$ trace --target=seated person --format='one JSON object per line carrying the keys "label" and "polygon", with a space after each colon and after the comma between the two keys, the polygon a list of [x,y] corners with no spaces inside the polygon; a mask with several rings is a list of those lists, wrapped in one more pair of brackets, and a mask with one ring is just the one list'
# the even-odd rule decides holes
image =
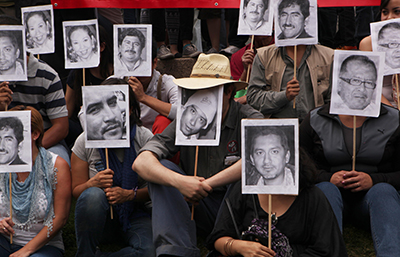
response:
{"label": "seated person", "polygon": [[[60,257],[64,256],[64,247],[61,232],[62,227],[66,224],[70,210],[71,192],[71,182],[69,166],[65,160],[46,150],[40,145],[44,135],[43,122],[41,114],[32,107],[17,106],[9,110],[31,110],[31,116],[32,164],[32,172],[0,173],[0,256],[31,256]],[[12,193],[12,219],[10,218],[9,177],[11,173]],[[13,243],[10,245],[10,236],[11,234]]]}
{"label": "seated person", "polygon": [[332,207],[341,229],[343,224],[342,220],[349,221],[363,228],[371,228],[375,249],[377,256],[396,256],[400,251],[400,224],[397,220],[400,215],[400,196],[398,192],[400,188],[400,152],[399,148],[400,142],[400,120],[398,110],[381,103],[380,114],[377,118],[363,117],[356,117],[356,145],[355,168],[352,167],[353,139],[353,116],[329,114],[330,106],[326,105],[312,110],[300,126],[300,144],[311,156],[320,171],[317,181],[317,185],[324,192]]}
{"label": "seated person", "polygon": [[[240,167],[240,156],[241,118],[263,118],[261,114],[247,105],[241,105],[233,100],[235,88],[241,89],[246,83],[225,79],[231,77],[228,58],[219,54],[200,54],[194,67],[190,78],[175,80],[176,83],[186,84],[186,88],[198,89],[224,85],[222,109],[221,138],[219,146],[205,146],[199,147],[197,176],[193,177],[195,164],[195,146],[175,146],[176,128],[176,119],[160,134],[155,135],[141,150],[132,167],[142,178],[149,182],[149,191],[153,206],[152,213],[153,239],[157,255],[189,256],[200,257],[200,252],[196,244],[197,234],[204,237],[210,233],[214,225],[216,215],[227,189],[226,185],[238,180],[240,176],[240,168],[231,171],[233,166]],[[173,155],[180,150],[180,162],[181,168],[164,159]],[[194,210],[194,220],[191,220],[191,213],[187,201],[194,204],[199,204]]]}
{"label": "seated person", "polygon": [[[299,184],[299,195],[295,196],[289,195],[272,195],[272,229],[274,225],[287,239],[280,241],[282,249],[287,254],[278,256],[317,256],[342,257],[347,256],[345,245],[336,220],[329,204],[320,189],[314,186],[314,181],[318,172],[315,165],[305,151],[300,149]],[[227,194],[227,200],[231,205],[233,216],[232,218],[226,202],[221,207],[213,230],[207,241],[207,245],[210,250],[216,250],[225,256],[275,256],[275,252],[268,248],[268,239],[258,241],[251,241],[243,240],[238,233],[250,229],[253,223],[253,219],[258,218],[268,222],[268,216],[269,197],[265,194],[254,195],[241,193],[241,182],[236,182]],[[272,249],[278,243],[274,239],[274,232],[271,241]],[[235,222],[239,231],[235,231]],[[266,227],[264,231],[268,231],[268,225]]]}
{"label": "seated person", "polygon": [[[145,181],[132,171],[131,166],[136,157],[136,154],[153,135],[149,130],[142,126],[140,119],[140,107],[131,89],[129,90],[131,147],[127,148],[112,148],[109,152],[109,169],[106,169],[105,149],[85,148],[85,131],[78,137],[72,150],[71,166],[72,176],[72,194],[77,200],[75,211],[75,225],[77,245],[77,256],[95,256],[97,247],[104,239],[108,242],[119,234],[128,246],[113,254],[113,256],[127,255],[132,256],[154,256],[154,251],[152,241],[151,221],[150,216],[145,206],[145,202],[150,200]],[[124,80],[113,78],[107,80],[102,84],[127,84]],[[113,205],[114,219],[110,217],[110,205]]]}

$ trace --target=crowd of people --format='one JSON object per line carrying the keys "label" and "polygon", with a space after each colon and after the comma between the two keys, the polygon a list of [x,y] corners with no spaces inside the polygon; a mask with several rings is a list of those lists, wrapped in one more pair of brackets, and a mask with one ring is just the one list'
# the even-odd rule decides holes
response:
{"label": "crowd of people", "polygon": [[[50,65],[30,52],[42,48],[51,49],[49,40],[58,36],[52,29],[47,12],[33,12],[24,18],[28,43],[27,52],[23,53],[14,42],[12,35],[0,33],[0,74],[24,68],[19,57],[26,55],[27,81],[1,81],[0,86],[0,111],[30,110],[31,114],[30,132],[18,119],[11,117],[0,118],[0,166],[26,164],[19,151],[24,140],[23,133],[31,133],[32,172],[0,173],[0,256],[63,256],[65,250],[61,230],[69,219],[72,196],[76,199],[74,218],[77,250],[75,256],[200,256],[197,239],[203,238],[210,256],[347,256],[346,246],[342,236],[344,223],[350,222],[371,232],[376,256],[397,256],[400,252],[400,193],[400,119],[394,87],[396,74],[384,76],[379,117],[340,115],[330,113],[331,94],[337,93],[344,105],[351,109],[373,108],[371,102],[377,82],[377,70],[372,60],[355,55],[348,57],[340,66],[338,92],[332,92],[333,47],[352,49],[356,44],[356,34],[347,42],[339,35],[321,39],[321,44],[276,47],[273,36],[255,36],[254,41],[245,45],[249,37],[236,35],[239,18],[239,10],[202,9],[200,15],[208,28],[209,49],[203,55],[192,42],[193,9],[143,9],[141,19],[124,17],[122,12],[98,10],[99,38],[97,43],[93,26],[85,25],[72,27],[66,31],[67,57],[71,62],[92,62],[99,54],[101,62],[94,68],[72,70],[64,77],[66,71]],[[242,119],[259,119],[296,118],[299,123],[299,194],[292,195],[242,194],[242,179],[246,185],[295,185],[296,178],[291,160],[295,154],[283,129],[252,129],[246,160],[241,160]],[[306,27],[310,6],[309,0],[281,0],[278,9],[279,33],[277,40],[312,38]],[[251,32],[265,27],[268,18],[265,14],[270,0],[244,0],[243,21]],[[183,57],[197,58],[189,78],[175,78],[156,69],[160,60]],[[137,28],[120,28],[118,35],[118,56],[114,59],[110,25],[121,20],[146,20],[153,23],[153,39]],[[118,103],[121,95],[112,93],[87,95],[84,111],[82,98],[84,85],[127,85],[129,92],[121,97],[128,105],[126,113]],[[199,138],[210,132],[220,131],[219,144],[215,146],[176,145],[176,137]],[[381,0],[379,21],[400,18],[400,0]],[[129,148],[92,148],[86,140],[111,140],[125,138],[129,136]],[[11,12],[12,5],[3,6],[0,1],[0,25],[21,25],[20,16]],[[113,76],[118,70],[118,74],[134,70],[144,62],[151,64],[151,76]],[[105,242],[118,242],[125,246],[113,253],[102,252],[101,244]],[[319,9],[320,14],[344,14],[352,8]],[[372,51],[371,37],[366,35],[358,47],[363,51]],[[226,42],[220,43],[221,12],[225,14]],[[179,87],[194,91],[186,96],[186,103],[178,103]],[[151,59],[141,60],[143,48],[151,40]],[[208,94],[201,90],[221,88],[222,100],[215,94]],[[240,178],[244,161],[250,164],[246,178]],[[221,116],[211,106],[222,101]],[[269,217],[272,221],[272,233],[267,232]],[[17,14],[19,1],[14,1]],[[327,24],[319,22],[319,30]],[[273,241],[269,248],[267,236]],[[56,40],[55,55],[59,54]],[[181,107],[182,115],[176,119]]]}

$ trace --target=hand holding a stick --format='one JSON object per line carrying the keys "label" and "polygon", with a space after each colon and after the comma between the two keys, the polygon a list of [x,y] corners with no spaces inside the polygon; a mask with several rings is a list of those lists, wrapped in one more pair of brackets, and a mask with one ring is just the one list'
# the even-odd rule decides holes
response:
{"label": "hand holding a stick", "polygon": [[299,94],[300,90],[300,88],[299,83],[297,79],[294,78],[287,83],[286,92],[286,96],[289,101],[290,101],[294,100],[297,95]]}
{"label": "hand holding a stick", "polygon": [[14,226],[14,222],[13,222],[11,217],[7,217],[0,221],[0,233],[5,235],[10,236],[10,235],[15,233],[15,232],[12,227]]}
{"label": "hand holding a stick", "polygon": [[9,87],[9,82],[5,81],[0,83],[0,110],[5,110],[6,106],[7,106],[11,103],[12,99],[12,95],[13,93]]}
{"label": "hand holding a stick", "polygon": [[94,177],[90,178],[88,182],[88,186],[91,187],[107,188],[112,187],[113,183],[113,176],[114,172],[110,169],[105,169],[105,170],[98,172]]}
{"label": "hand holding a stick", "polygon": [[242,63],[245,71],[247,72],[249,65],[251,69],[251,65],[252,65],[255,55],[255,53],[254,49],[247,49],[243,55],[241,59],[242,59]]}
{"label": "hand holding a stick", "polygon": [[372,179],[367,173],[355,171],[350,171],[343,175],[344,180],[342,181],[344,189],[348,189],[352,191],[353,192],[357,192],[370,189],[373,185],[373,183]]}
{"label": "hand holding a stick", "polygon": [[135,94],[136,97],[139,102],[142,102],[144,97],[146,96],[142,83],[136,77],[132,77],[132,75],[129,79],[128,83],[129,85],[132,89]]}

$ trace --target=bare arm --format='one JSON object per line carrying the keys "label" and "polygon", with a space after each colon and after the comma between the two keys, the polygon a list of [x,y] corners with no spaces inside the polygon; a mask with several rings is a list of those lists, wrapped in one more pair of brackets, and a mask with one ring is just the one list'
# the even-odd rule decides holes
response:
{"label": "bare arm", "polygon": [[359,48],[359,50],[364,51],[372,51],[372,45],[371,36],[368,36],[366,37],[360,41]]}
{"label": "bare arm", "polygon": [[53,228],[50,232],[50,236],[47,237],[48,228],[46,226],[30,241],[22,248],[18,251],[9,256],[11,257],[22,256],[28,256],[37,251],[51,240],[60,230],[67,222],[70,208],[71,198],[71,176],[69,166],[66,161],[59,157],[58,156],[56,161],[55,166],[58,170],[57,174],[57,178],[58,182],[54,191],[54,208],[55,216],[53,220]]}
{"label": "bare arm", "polygon": [[237,181],[240,180],[241,176],[241,170],[242,160],[240,160],[235,163],[227,168],[219,172],[213,176],[205,180],[205,182],[213,188],[214,188],[226,185]]}
{"label": "bare arm", "polygon": [[275,256],[275,252],[270,249],[257,242],[240,240],[233,239],[232,237],[221,237],[215,241],[214,246],[216,250],[225,256],[235,256],[240,254],[245,257],[255,256],[270,257]]}
{"label": "bare arm", "polygon": [[68,134],[69,128],[68,117],[59,117],[61,118],[52,119],[51,121],[52,125],[44,134],[42,143],[43,145],[46,149],[50,147],[55,145],[65,138]]}
{"label": "bare arm", "polygon": [[9,88],[9,82],[8,82],[5,81],[0,83],[0,111],[2,111],[6,110],[6,107],[10,104],[12,100],[12,96],[13,92]]}
{"label": "bare arm", "polygon": [[202,183],[205,179],[200,177],[186,176],[173,171],[165,167],[160,163],[155,154],[149,151],[144,151],[139,154],[132,166],[132,169],[138,173],[143,179],[150,182],[159,184],[167,186],[171,186],[176,188],[191,202],[197,202],[207,196],[209,191],[213,189],[206,183]]}

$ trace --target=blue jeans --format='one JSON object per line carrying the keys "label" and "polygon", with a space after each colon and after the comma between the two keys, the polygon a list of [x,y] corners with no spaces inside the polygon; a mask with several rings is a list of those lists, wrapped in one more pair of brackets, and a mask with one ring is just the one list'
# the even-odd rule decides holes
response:
{"label": "blue jeans", "polygon": [[110,219],[110,206],[103,190],[96,187],[92,187],[85,190],[78,198],[75,209],[75,226],[77,245],[77,251],[76,256],[85,256],[83,257],[95,256],[96,248],[100,243],[105,241],[109,242],[121,235],[129,246],[126,247],[117,252],[106,255],[118,257],[127,256],[139,257],[146,256],[154,256],[154,249],[152,240],[151,221],[150,217],[141,217],[130,220],[131,227],[127,232],[123,232],[119,223],[116,213],[114,213],[114,220]]}
{"label": "blue jeans", "polygon": [[329,182],[322,182],[316,185],[322,190],[329,201],[335,214],[341,230],[343,217],[352,217],[356,225],[371,229],[374,246],[377,257],[390,256],[397,256],[400,252],[400,222],[398,222],[400,215],[400,196],[398,191],[391,185],[387,183],[380,183],[376,184],[364,193],[360,193],[355,197],[350,196],[354,193],[339,190],[336,186]]}
{"label": "blue jeans", "polygon": [[[29,257],[62,257],[64,253],[64,251],[56,247],[48,245],[45,245]],[[10,243],[9,239],[8,239],[2,235],[0,235],[0,256],[8,256],[13,253],[21,249],[23,246],[18,245],[14,244],[10,244]]]}
{"label": "blue jeans", "polygon": [[[153,206],[152,211],[153,239],[157,256],[163,254],[186,257],[200,257],[200,252],[197,246],[196,228],[203,236],[208,235],[213,228],[219,208],[226,192],[220,192],[216,191],[210,194],[205,198],[195,207],[194,220],[191,220],[191,208],[185,200],[183,196],[178,189],[153,183],[149,183],[149,192]],[[169,169],[181,174],[185,174],[178,166],[171,162],[166,160],[161,160],[161,164]]]}

